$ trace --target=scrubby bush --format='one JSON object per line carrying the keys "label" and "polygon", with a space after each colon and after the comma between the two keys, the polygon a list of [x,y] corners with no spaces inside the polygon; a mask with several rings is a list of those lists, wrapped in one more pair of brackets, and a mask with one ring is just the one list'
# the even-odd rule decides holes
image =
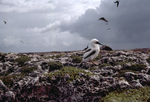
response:
{"label": "scrubby bush", "polygon": [[82,59],[81,57],[76,55],[72,55],[71,58],[72,58],[72,62],[75,63],[79,63],[83,60]]}
{"label": "scrubby bush", "polygon": [[49,76],[49,78],[52,78],[54,76],[58,76],[63,77],[68,74],[70,77],[68,80],[68,81],[72,81],[78,78],[80,78],[79,73],[83,73],[89,76],[90,75],[94,74],[93,73],[87,72],[85,70],[74,67],[65,67],[57,71],[51,72],[45,75]]}
{"label": "scrubby bush", "polygon": [[23,66],[25,62],[30,61],[32,59],[30,57],[26,56],[22,56],[18,58],[14,61],[18,62],[19,65]]}
{"label": "scrubby bush", "polygon": [[52,71],[61,69],[63,66],[64,65],[60,62],[54,62],[52,61],[48,63],[49,69],[49,71]]}
{"label": "scrubby bush", "polygon": [[105,97],[104,97],[98,102],[149,102],[150,98],[149,94],[150,96],[150,87],[145,87],[143,88],[136,89],[132,89],[121,91],[115,91],[110,93]]}
{"label": "scrubby bush", "polygon": [[16,74],[16,75],[3,76],[0,76],[0,78],[6,86],[10,88],[11,87],[13,86],[13,80],[19,76],[19,75]]}
{"label": "scrubby bush", "polygon": [[21,73],[21,74],[26,75],[32,72],[38,68],[36,67],[24,66],[23,68],[22,66]]}
{"label": "scrubby bush", "polygon": [[140,64],[134,64],[130,66],[126,66],[125,69],[126,69],[134,71],[140,71],[146,69],[146,65]]}

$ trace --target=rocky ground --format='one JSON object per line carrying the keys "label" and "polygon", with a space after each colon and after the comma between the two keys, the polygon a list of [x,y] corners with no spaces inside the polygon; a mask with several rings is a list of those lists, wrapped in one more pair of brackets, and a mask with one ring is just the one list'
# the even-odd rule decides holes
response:
{"label": "rocky ground", "polygon": [[81,58],[84,52],[84,51],[60,52],[34,53],[0,53],[0,101],[3,102],[24,102],[22,101],[29,102],[99,102],[101,98],[105,96],[110,92],[117,90],[121,90],[138,88],[146,86],[150,86],[150,49],[136,49],[132,50],[120,50],[108,51],[102,50],[99,56],[94,61],[99,64],[96,66],[89,62],[81,65]]}

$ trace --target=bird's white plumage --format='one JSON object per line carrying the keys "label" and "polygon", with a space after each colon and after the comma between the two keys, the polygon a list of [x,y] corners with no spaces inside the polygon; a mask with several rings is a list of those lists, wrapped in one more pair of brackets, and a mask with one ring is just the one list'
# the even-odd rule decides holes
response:
{"label": "bird's white plumage", "polygon": [[82,62],[87,62],[92,60],[97,57],[100,51],[100,47],[99,46],[100,44],[98,40],[96,39],[92,39],[90,42],[91,46],[92,46],[91,50],[90,50],[83,55]]}

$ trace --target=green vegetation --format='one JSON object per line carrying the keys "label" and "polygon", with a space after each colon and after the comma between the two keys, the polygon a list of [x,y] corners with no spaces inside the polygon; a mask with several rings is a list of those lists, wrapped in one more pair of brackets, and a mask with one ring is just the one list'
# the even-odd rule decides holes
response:
{"label": "green vegetation", "polygon": [[90,71],[98,69],[98,68],[93,66],[93,67],[88,68],[89,71],[90,69]]}
{"label": "green vegetation", "polygon": [[131,63],[131,61],[118,61],[120,62],[116,62],[115,61],[114,66],[116,65],[120,65],[123,66],[128,63]]}
{"label": "green vegetation", "polygon": [[17,74],[14,75],[4,76],[0,76],[0,78],[6,86],[10,88],[11,87],[13,86],[13,80],[21,76]]}
{"label": "green vegetation", "polygon": [[101,68],[107,66],[111,66],[111,64],[107,63],[102,63],[104,64],[100,64],[99,67]]}
{"label": "green vegetation", "polygon": [[76,55],[72,55],[71,58],[72,58],[72,62],[75,63],[79,63],[83,60],[82,59],[81,57]]}
{"label": "green vegetation", "polygon": [[120,69],[119,72],[116,76],[117,77],[123,77],[126,72],[131,72],[138,73],[142,70],[146,68],[146,65],[140,64],[132,64],[134,65],[124,67],[121,71]]}
{"label": "green vegetation", "polygon": [[110,93],[105,97],[104,97],[99,101],[102,102],[150,102],[150,87],[143,87],[145,88],[133,89],[126,90],[119,92],[120,91],[115,91]]}
{"label": "green vegetation", "polygon": [[126,69],[134,71],[140,71],[146,69],[146,65],[140,64],[134,64],[130,66],[126,66],[125,69]]}
{"label": "green vegetation", "polygon": [[118,74],[114,76],[117,77],[124,77],[125,73],[128,72],[139,73],[139,72],[131,70],[122,70],[124,69],[120,70]]}
{"label": "green vegetation", "polygon": [[22,66],[21,73],[21,74],[26,75],[32,72],[38,68],[36,67],[24,66],[23,68]]}
{"label": "green vegetation", "polygon": [[48,65],[50,66],[49,71],[58,70],[62,68],[63,66],[64,65],[60,62],[49,62]]}
{"label": "green vegetation", "polygon": [[25,62],[30,61],[32,59],[30,57],[23,55],[25,56],[22,56],[16,59],[15,61],[18,62],[19,65],[23,66]]}
{"label": "green vegetation", "polygon": [[63,78],[64,76],[68,74],[70,77],[68,80],[68,81],[72,81],[78,78],[80,78],[79,73],[83,73],[89,76],[92,75],[93,75],[93,73],[87,72],[85,70],[74,67],[65,67],[57,71],[51,72],[47,74],[44,74],[50,77],[48,78],[52,78],[54,76],[59,76]]}

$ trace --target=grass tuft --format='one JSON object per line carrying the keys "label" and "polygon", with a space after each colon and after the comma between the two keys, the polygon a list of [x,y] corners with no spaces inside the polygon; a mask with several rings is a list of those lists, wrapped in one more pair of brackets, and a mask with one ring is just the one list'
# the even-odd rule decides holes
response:
{"label": "grass tuft", "polygon": [[26,75],[32,72],[38,68],[36,67],[24,66],[23,68],[22,66],[21,73],[21,74]]}
{"label": "grass tuft", "polygon": [[59,76],[63,78],[64,76],[68,74],[70,77],[68,80],[71,81],[76,80],[74,79],[80,78],[79,73],[83,73],[89,76],[93,74],[94,73],[86,72],[85,70],[74,67],[63,67],[63,68],[57,71],[51,72],[47,74],[44,74],[50,77],[48,78],[52,78],[54,76]]}
{"label": "grass tuft", "polygon": [[150,87],[147,86],[147,87],[136,89],[132,89],[126,90],[119,92],[120,91],[115,91],[110,93],[106,96],[102,98],[99,102],[149,102],[150,98],[149,94],[150,96]]}
{"label": "grass tuft", "polygon": [[21,76],[18,74],[13,74],[15,75],[2,76],[0,76],[0,78],[7,87],[9,87],[9,88],[13,86],[13,80]]}
{"label": "grass tuft", "polygon": [[81,57],[76,55],[72,55],[71,58],[72,58],[72,62],[75,63],[79,63],[83,60],[82,59]]}
{"label": "grass tuft", "polygon": [[126,66],[125,69],[131,70],[134,71],[138,71],[145,70],[146,69],[146,65],[140,64],[134,64],[130,66]]}
{"label": "grass tuft", "polygon": [[54,62],[52,61],[47,64],[50,66],[49,71],[52,71],[61,69],[63,66],[64,65],[60,62]]}
{"label": "grass tuft", "polygon": [[25,62],[30,61],[32,59],[30,57],[23,55],[25,56],[22,56],[16,59],[15,61],[18,62],[19,65],[23,66]]}

